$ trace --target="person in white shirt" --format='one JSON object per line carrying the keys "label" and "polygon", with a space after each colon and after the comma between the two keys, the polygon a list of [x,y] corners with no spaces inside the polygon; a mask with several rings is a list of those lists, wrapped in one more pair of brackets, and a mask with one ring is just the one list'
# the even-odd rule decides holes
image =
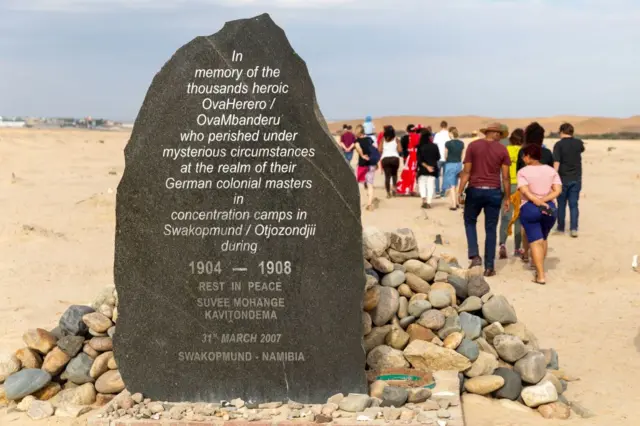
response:
{"label": "person in white shirt", "polygon": [[446,166],[445,160],[446,158],[446,144],[450,139],[448,127],[448,123],[446,121],[442,121],[440,125],[441,130],[437,132],[434,137],[434,144],[436,144],[439,150],[441,159],[438,163],[438,167],[440,171],[440,176],[436,178],[435,187],[435,191],[437,196],[441,197],[445,196],[443,189],[444,185],[441,185],[440,178],[444,179],[444,169]]}

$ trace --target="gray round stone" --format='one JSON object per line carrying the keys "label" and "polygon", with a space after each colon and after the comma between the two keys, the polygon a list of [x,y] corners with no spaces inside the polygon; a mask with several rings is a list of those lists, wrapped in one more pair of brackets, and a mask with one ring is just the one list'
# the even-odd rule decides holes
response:
{"label": "gray round stone", "polygon": [[503,325],[513,324],[517,323],[517,317],[514,308],[512,307],[504,296],[494,296],[482,306],[482,312],[485,319],[490,323],[498,322]]}
{"label": "gray round stone", "polygon": [[71,305],[65,312],[59,320],[59,326],[63,335],[81,336],[86,335],[88,331],[88,327],[84,322],[82,318],[85,315],[94,312],[94,309],[88,306],[76,305]]}
{"label": "gray round stone", "polygon": [[390,246],[391,248],[400,252],[407,252],[413,250],[417,248],[417,242],[414,234],[412,230],[408,228],[402,228],[391,232],[388,234]]}
{"label": "gray round stone", "polygon": [[559,359],[557,351],[552,348],[548,350],[550,355],[550,359],[548,364],[546,368],[554,370],[559,370]]}
{"label": "gray round stone", "polygon": [[442,328],[445,324],[446,318],[444,314],[438,310],[432,309],[423,313],[418,321],[418,324],[426,328],[433,330],[438,330]]}
{"label": "gray round stone", "polygon": [[374,370],[380,370],[390,368],[408,368],[411,364],[406,360],[402,351],[386,345],[380,345],[371,350],[367,356],[366,361],[370,368]]}
{"label": "gray round stone", "polygon": [[94,381],[89,372],[94,361],[90,356],[83,352],[71,360],[67,366],[64,374],[70,382],[80,385]]}
{"label": "gray round stone", "polygon": [[465,300],[468,296],[468,282],[466,279],[453,275],[449,275],[447,279],[448,283],[452,285],[456,291],[456,296],[462,300]]}
{"label": "gray round stone", "polygon": [[371,398],[367,395],[363,394],[350,394],[341,400],[339,404],[339,408],[344,411],[354,413],[363,411],[370,406],[371,402]]}
{"label": "gray round stone", "polygon": [[404,272],[402,273],[406,273],[406,269],[402,264],[394,263],[394,270],[398,270]]}
{"label": "gray round stone", "polygon": [[52,377],[48,372],[40,369],[24,369],[9,376],[4,383],[5,396],[7,400],[18,400],[41,389],[51,381]]}
{"label": "gray round stone", "polygon": [[385,275],[380,282],[383,286],[396,288],[405,282],[405,273],[400,270],[395,270]]}
{"label": "gray round stone", "polygon": [[502,388],[494,392],[494,398],[507,399],[514,401],[516,401],[519,397],[523,388],[520,374],[508,368],[499,367],[492,374],[502,377],[505,383]]}
{"label": "gray round stone", "polygon": [[397,387],[391,386],[386,386],[383,391],[382,396],[382,400],[381,407],[394,407],[398,408],[404,405],[408,398],[408,390],[404,388]]}
{"label": "gray round stone", "polygon": [[415,322],[416,322],[417,318],[413,316],[409,316],[402,319],[400,319],[400,326],[404,329],[408,328],[407,327]]}
{"label": "gray round stone", "polygon": [[515,363],[514,370],[519,373],[523,381],[530,384],[537,384],[546,375],[546,361],[544,356],[541,352],[535,351],[531,351]]}
{"label": "gray round stone", "polygon": [[451,305],[451,295],[448,291],[444,290],[432,290],[429,294],[429,301],[433,307],[439,309],[444,308]]}
{"label": "gray round stone", "polygon": [[466,298],[462,304],[458,308],[458,312],[475,312],[481,310],[483,304],[480,298],[476,296],[471,296]]}
{"label": "gray round stone", "polygon": [[64,336],[58,340],[57,345],[65,354],[72,358],[76,356],[80,352],[83,347],[85,338],[81,336]]}
{"label": "gray round stone", "polygon": [[362,315],[363,335],[366,335],[370,333],[372,329],[372,321],[370,315],[366,312],[362,311]]}
{"label": "gray round stone", "polygon": [[[525,345],[519,337],[503,334],[494,337],[493,344],[500,357],[504,360],[512,363],[517,361],[526,355],[527,350]],[[544,363],[544,355],[543,357],[543,365]]]}
{"label": "gray round stone", "polygon": [[468,296],[474,296],[481,297],[490,292],[490,288],[488,283],[486,281],[483,276],[473,276],[469,279],[468,288]]}
{"label": "gray round stone", "polygon": [[460,319],[458,315],[454,315],[446,318],[444,326],[438,331],[438,336],[442,341],[452,333],[462,331],[460,324]]}
{"label": "gray round stone", "polygon": [[460,320],[461,329],[465,332],[465,336],[472,341],[481,336],[482,330],[482,322],[480,317],[465,312],[459,314]]}
{"label": "gray round stone", "polygon": [[419,317],[423,313],[428,310],[432,308],[432,306],[430,302],[426,300],[414,300],[408,304],[408,312],[410,316]]}
{"label": "gray round stone", "polygon": [[460,344],[456,350],[460,354],[464,356],[472,362],[474,362],[478,357],[480,352],[479,347],[477,343],[465,337]]}
{"label": "gray round stone", "polygon": [[370,312],[373,323],[377,326],[382,326],[386,324],[394,317],[398,310],[400,296],[398,292],[395,288],[382,286],[380,289],[380,297],[377,306]]}

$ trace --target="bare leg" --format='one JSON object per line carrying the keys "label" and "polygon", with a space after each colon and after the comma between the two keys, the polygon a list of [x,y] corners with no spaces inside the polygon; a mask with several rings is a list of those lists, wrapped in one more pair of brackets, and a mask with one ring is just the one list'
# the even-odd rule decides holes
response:
{"label": "bare leg", "polygon": [[545,258],[545,242],[541,239],[530,244],[533,262],[536,270],[536,281],[540,284],[544,284],[545,282],[544,262]]}
{"label": "bare leg", "polygon": [[523,256],[523,261],[528,262],[529,256],[529,249],[530,249],[528,240],[524,228],[522,228],[522,236]]}
{"label": "bare leg", "polygon": [[374,192],[373,185],[368,185],[367,189],[368,201],[368,209],[372,209],[373,207]]}

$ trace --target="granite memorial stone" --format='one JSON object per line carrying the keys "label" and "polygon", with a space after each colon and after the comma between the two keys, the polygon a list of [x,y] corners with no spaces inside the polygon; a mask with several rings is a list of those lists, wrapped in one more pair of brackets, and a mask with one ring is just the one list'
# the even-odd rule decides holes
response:
{"label": "granite memorial stone", "polygon": [[320,404],[336,393],[366,393],[362,306],[365,283],[358,188],[353,173],[331,136],[316,102],[315,90],[304,61],[293,51],[284,32],[266,14],[254,18],[228,22],[216,35],[198,37],[178,50],[153,79],[125,150],[125,170],[117,192],[114,274],[119,298],[118,332],[114,336],[116,361],[127,389],[155,400],[207,402],[241,398],[248,403],[289,400]]}

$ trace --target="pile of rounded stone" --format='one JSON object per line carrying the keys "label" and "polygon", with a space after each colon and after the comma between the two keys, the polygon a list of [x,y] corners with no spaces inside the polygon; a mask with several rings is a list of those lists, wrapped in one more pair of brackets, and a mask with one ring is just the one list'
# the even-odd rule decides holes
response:
{"label": "pile of rounded stone", "polygon": [[[388,233],[371,227],[364,230],[363,241],[367,279],[363,307],[364,340],[368,368],[376,372],[391,369],[413,368],[424,371],[454,370],[459,372],[462,392],[515,401],[537,410],[545,418],[568,418],[571,410],[562,395],[572,378],[559,369],[557,352],[552,349],[540,349],[537,339],[518,319],[514,309],[504,296],[493,294],[483,276],[481,268],[462,269],[454,257],[445,255],[435,256],[436,244],[420,248],[411,229],[399,229]],[[393,394],[396,389],[388,390],[384,382],[374,382],[371,386],[371,394],[385,399],[385,394]]]}
{"label": "pile of rounded stone", "polygon": [[[426,390],[420,394],[426,396],[421,403],[413,403],[401,408],[384,405],[380,399],[361,394],[338,394],[330,397],[325,404],[304,404],[292,401],[254,404],[238,399],[216,403],[176,403],[151,401],[140,394],[131,395],[125,390],[112,401],[98,416],[104,419],[115,420],[141,419],[186,421],[195,422],[218,420],[226,421],[233,420],[269,422],[275,422],[299,420],[318,423],[339,423],[345,421],[352,424],[354,419],[359,422],[384,419],[389,422],[398,421],[426,424],[435,424],[454,426],[463,424],[462,414],[460,410],[452,414],[447,410],[449,403],[442,400],[438,402],[432,400],[426,401],[431,393]],[[455,382],[458,386],[457,376]]]}
{"label": "pile of rounded stone", "polygon": [[75,305],[68,308],[59,320],[59,325],[52,330],[38,329],[29,330],[22,336],[25,346],[14,353],[0,354],[0,407],[8,405],[10,410],[25,411],[30,418],[35,420],[53,416],[76,417],[107,404],[125,388],[113,354],[112,338],[116,328],[118,297],[113,285],[104,289],[90,306]]}

